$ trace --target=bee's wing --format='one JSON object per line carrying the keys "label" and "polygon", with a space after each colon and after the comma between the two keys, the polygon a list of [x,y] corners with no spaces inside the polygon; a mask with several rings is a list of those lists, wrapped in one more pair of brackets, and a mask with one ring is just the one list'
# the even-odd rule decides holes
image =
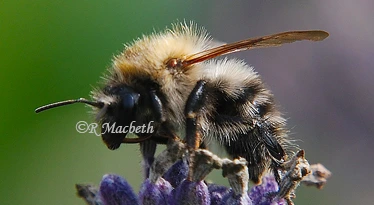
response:
{"label": "bee's wing", "polygon": [[252,38],[224,45],[210,49],[194,54],[187,56],[183,61],[183,65],[186,66],[194,64],[200,62],[223,55],[244,50],[252,49],[256,48],[273,47],[280,46],[283,44],[290,43],[303,40],[320,41],[328,37],[329,35],[327,32],[319,30],[312,30],[308,31],[292,31],[275,34],[256,38]]}

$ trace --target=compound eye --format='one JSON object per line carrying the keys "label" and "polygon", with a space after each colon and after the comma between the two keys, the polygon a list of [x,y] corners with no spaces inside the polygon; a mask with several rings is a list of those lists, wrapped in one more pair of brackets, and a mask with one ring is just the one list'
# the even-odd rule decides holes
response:
{"label": "compound eye", "polygon": [[132,110],[135,106],[137,103],[139,98],[139,94],[131,92],[129,93],[125,93],[121,95],[123,108],[126,110]]}

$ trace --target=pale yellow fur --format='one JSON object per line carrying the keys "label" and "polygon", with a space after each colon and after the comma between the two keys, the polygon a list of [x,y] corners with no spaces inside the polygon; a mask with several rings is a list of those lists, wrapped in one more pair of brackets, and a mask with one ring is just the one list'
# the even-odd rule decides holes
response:
{"label": "pale yellow fur", "polygon": [[112,68],[112,74],[116,74],[116,83],[128,85],[132,85],[137,78],[148,78],[160,85],[160,90],[167,95],[170,108],[173,110],[173,114],[167,113],[166,118],[177,124],[182,128],[184,125],[184,109],[188,96],[198,80],[205,79],[212,81],[222,78],[230,82],[230,87],[224,88],[232,95],[236,95],[241,92],[241,88],[247,83],[258,77],[251,67],[247,66],[243,61],[233,59],[211,60],[195,64],[186,69],[179,72],[171,72],[166,68],[166,63],[169,59],[174,58],[183,60],[187,56],[215,47],[221,43],[212,40],[203,29],[199,29],[195,24],[180,23],[173,26],[172,29],[167,29],[163,32],[159,33],[155,33],[148,36],[144,36],[126,47],[123,52],[114,58]]}

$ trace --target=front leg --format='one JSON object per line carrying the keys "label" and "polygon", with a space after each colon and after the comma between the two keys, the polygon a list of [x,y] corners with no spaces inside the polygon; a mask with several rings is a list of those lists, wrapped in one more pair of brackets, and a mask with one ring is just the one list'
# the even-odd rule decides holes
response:
{"label": "front leg", "polygon": [[192,150],[195,150],[199,148],[202,142],[202,136],[201,127],[199,123],[199,118],[200,120],[202,110],[206,102],[207,92],[207,82],[203,80],[199,80],[196,85],[190,94],[186,103],[185,111],[186,119],[186,140],[188,148]]}
{"label": "front leg", "polygon": [[170,136],[164,137],[166,136],[159,136],[158,133],[160,133],[163,129],[165,125],[164,125],[166,120],[165,119],[162,101],[161,100],[154,90],[153,90],[149,92],[149,93],[152,111],[154,116],[155,122],[153,123],[157,124],[158,130],[154,130],[154,132],[152,133],[146,133],[147,137],[144,137],[144,141],[140,142],[140,148],[143,159],[143,169],[144,177],[147,178],[149,177],[149,171],[152,164],[154,160],[155,150],[156,152],[157,143],[161,143],[165,144],[167,141],[167,137],[168,137],[172,137]]}
{"label": "front leg", "polygon": [[[186,141],[190,156],[188,157],[192,158],[194,154],[194,150],[198,149],[202,143],[202,134],[201,125],[199,121],[201,118],[202,110],[206,102],[207,94],[207,82],[203,80],[199,80],[196,85],[190,94],[186,103],[185,111],[186,121]],[[193,171],[194,173],[192,161],[190,160],[188,177],[186,178],[192,182]]]}

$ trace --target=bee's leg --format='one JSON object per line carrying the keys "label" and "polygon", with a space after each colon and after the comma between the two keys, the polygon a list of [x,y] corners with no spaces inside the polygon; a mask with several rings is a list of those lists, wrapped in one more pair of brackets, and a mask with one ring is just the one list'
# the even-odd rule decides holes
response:
{"label": "bee's leg", "polygon": [[194,151],[200,147],[202,140],[202,133],[201,126],[199,122],[201,115],[202,109],[206,103],[207,89],[207,82],[203,80],[199,80],[196,85],[190,94],[186,103],[185,111],[186,121],[186,141],[189,152],[190,163],[189,164],[189,171],[187,179],[191,181],[194,172],[193,167],[193,163],[191,159],[194,155]]}
{"label": "bee's leg", "polygon": [[[272,170],[275,178],[278,184],[280,183],[282,176],[281,177],[282,171],[282,164],[284,163],[287,156],[285,151],[281,144],[280,140],[286,138],[285,134],[285,130],[282,125],[283,125],[283,121],[279,121],[279,119],[273,118],[269,118],[258,122],[255,127],[258,131],[265,146],[267,151],[271,157],[271,162],[270,167]],[[278,137],[282,135],[284,137]]]}
{"label": "bee's leg", "polygon": [[[157,131],[155,129],[153,133],[145,133],[143,134],[151,136],[149,140],[146,140],[140,143],[140,148],[143,159],[143,169],[144,177],[147,178],[149,177],[149,171],[152,164],[155,158],[156,157],[154,157],[158,141],[153,140],[153,138],[162,139],[162,138],[158,136],[154,136]],[[161,101],[154,91],[149,92],[152,108],[155,117],[155,121],[154,123],[156,126],[156,124],[161,126],[165,121],[163,106]]]}
{"label": "bee's leg", "polygon": [[149,92],[152,106],[153,112],[155,116],[157,123],[161,123],[165,122],[165,117],[162,102],[158,95],[154,92],[156,91],[151,91]]}
{"label": "bee's leg", "polygon": [[281,169],[280,167],[281,165],[275,161],[273,159],[272,161],[272,165],[271,163],[272,170],[274,174],[274,177],[278,185],[280,184],[281,180],[281,176],[279,172],[282,171],[279,169]]}
{"label": "bee's leg", "polygon": [[154,157],[157,145],[155,141],[151,140],[147,140],[140,143],[140,148],[143,159],[142,164],[144,177],[148,179],[149,175],[150,168],[155,158],[156,157]]}
{"label": "bee's leg", "polygon": [[154,92],[156,91],[151,91],[150,94],[151,102],[155,120],[154,124],[158,126],[158,130],[153,132],[156,133],[150,138],[158,144],[166,144],[171,140],[176,140],[174,139],[179,137],[175,134],[175,132],[176,128],[167,120],[166,119],[163,106],[162,101],[159,96]]}
{"label": "bee's leg", "polygon": [[186,120],[186,139],[187,145],[191,150],[195,150],[199,148],[202,140],[202,137],[201,128],[199,124],[199,120],[201,112],[206,100],[207,90],[207,85],[206,87],[207,82],[203,80],[199,80],[196,85],[190,94],[186,104],[185,110]]}
{"label": "bee's leg", "polygon": [[269,153],[276,161],[272,160],[275,162],[273,163],[282,162],[282,159],[283,161],[286,154],[283,148],[276,137],[276,135],[281,135],[283,131],[282,127],[277,126],[273,126],[278,123],[280,122],[277,121],[272,119],[266,119],[268,120],[258,122],[255,127],[258,129],[264,143]]}
{"label": "bee's leg", "polygon": [[200,144],[199,149],[207,149],[207,146],[205,142],[203,140]]}

